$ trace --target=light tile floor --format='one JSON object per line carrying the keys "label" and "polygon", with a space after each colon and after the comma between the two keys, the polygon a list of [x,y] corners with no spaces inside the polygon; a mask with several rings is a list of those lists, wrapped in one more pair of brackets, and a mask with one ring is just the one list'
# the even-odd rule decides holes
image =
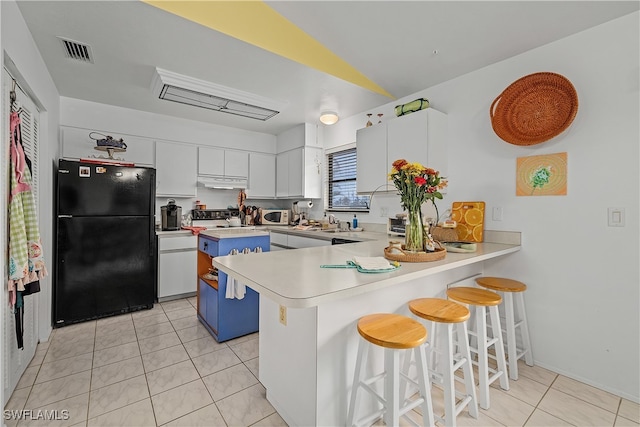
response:
{"label": "light tile floor", "polygon": [[[39,344],[34,358],[7,404],[4,410],[32,410],[31,418],[36,418],[39,409],[58,410],[58,418],[65,418],[54,422],[34,419],[4,420],[6,426],[136,426],[287,426],[265,398],[265,390],[258,380],[258,333],[223,343],[217,343],[197,320],[194,297],[157,304],[150,310],[55,329],[49,342]],[[510,390],[505,392],[495,384],[491,386],[491,409],[481,411],[478,419],[470,418],[466,410],[457,417],[459,426],[640,426],[640,405],[539,367],[529,367],[520,361],[520,379],[510,382]],[[442,413],[442,392],[433,387],[434,411]],[[420,419],[415,412],[411,418]]]}

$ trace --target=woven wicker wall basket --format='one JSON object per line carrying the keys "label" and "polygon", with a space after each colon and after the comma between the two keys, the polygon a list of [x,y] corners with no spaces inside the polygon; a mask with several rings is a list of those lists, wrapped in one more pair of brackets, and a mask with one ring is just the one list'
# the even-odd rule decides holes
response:
{"label": "woven wicker wall basket", "polygon": [[493,129],[500,138],[509,143],[521,146],[535,145],[546,141],[558,135],[568,128],[576,116],[578,108],[578,98],[575,88],[568,79],[561,75],[549,72],[542,72],[525,76],[515,81],[502,92],[493,102],[490,109],[490,115]]}

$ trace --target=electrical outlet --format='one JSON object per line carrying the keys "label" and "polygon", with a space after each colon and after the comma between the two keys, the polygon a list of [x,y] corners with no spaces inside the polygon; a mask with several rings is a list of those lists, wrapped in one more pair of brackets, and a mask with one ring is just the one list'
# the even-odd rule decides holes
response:
{"label": "electrical outlet", "polygon": [[287,310],[285,306],[280,305],[279,310],[279,322],[286,326],[287,322]]}
{"label": "electrical outlet", "polygon": [[381,207],[380,210],[380,217],[388,217],[388,208],[386,207]]}

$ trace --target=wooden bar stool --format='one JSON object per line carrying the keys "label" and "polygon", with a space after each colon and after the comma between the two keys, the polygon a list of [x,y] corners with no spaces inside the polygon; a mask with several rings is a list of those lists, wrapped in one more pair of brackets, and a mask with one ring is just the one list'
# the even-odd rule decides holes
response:
{"label": "wooden bar stool", "polygon": [[[524,303],[524,292],[528,288],[525,284],[515,280],[505,278],[493,277],[481,277],[476,279],[476,283],[481,287],[498,292],[502,295],[504,301],[505,319],[505,329],[507,340],[507,347],[509,376],[513,380],[518,380],[518,367],[517,363],[518,359],[524,357],[526,365],[533,366],[533,361],[527,320]],[[517,336],[516,334],[518,326],[520,329],[520,336],[522,344],[522,349],[517,349]],[[514,309],[514,296],[518,315],[519,320],[516,320]]]}
{"label": "wooden bar stool", "polygon": [[[501,388],[505,390],[509,389],[502,333],[496,333],[493,338],[488,339],[487,332],[486,310],[488,306],[492,331],[501,331],[498,307],[502,300],[499,294],[488,290],[469,287],[455,287],[447,290],[447,296],[454,301],[475,306],[476,331],[469,331],[470,335],[477,337],[477,348],[470,347],[472,351],[478,354],[479,388],[479,398],[480,408],[489,409],[490,405],[489,385],[499,378]],[[497,363],[497,371],[488,367],[488,348],[494,345]],[[492,376],[488,376],[491,371]]]}
{"label": "wooden bar stool", "polygon": [[[387,426],[398,426],[400,417],[417,407],[422,405],[423,425],[428,426],[434,425],[433,413],[424,345],[427,338],[427,331],[423,325],[411,318],[397,314],[372,314],[360,318],[357,324],[357,330],[363,339],[359,344],[354,378],[349,407],[347,424],[351,426],[358,425],[370,425],[376,420],[382,417]],[[370,344],[384,348],[384,372],[368,378],[364,378],[368,349]],[[371,393],[382,405],[381,409],[356,420],[356,411],[360,395],[360,388]],[[412,349],[415,356],[418,373],[417,383],[399,370],[399,350]],[[420,397],[412,401],[405,401],[404,397],[400,400],[400,375],[405,380],[417,385],[420,391]],[[384,378],[383,396],[379,395],[370,385]]]}
{"label": "wooden bar stool", "polygon": [[[408,305],[411,312],[418,317],[432,322],[430,351],[439,353],[443,356],[440,370],[431,365],[431,374],[443,385],[445,409],[444,419],[434,415],[447,426],[456,426],[456,416],[467,406],[469,413],[474,419],[478,417],[477,401],[473,376],[473,372],[468,341],[466,322],[470,315],[468,308],[455,302],[438,298],[423,298],[410,301]],[[462,380],[454,375],[456,370],[462,368],[464,375],[465,393],[456,392],[454,380]],[[436,347],[433,340],[437,335],[437,329],[440,325],[445,326],[444,345]],[[457,341],[460,351],[456,354],[453,339],[453,325],[456,325]],[[456,395],[462,399],[456,406]]]}

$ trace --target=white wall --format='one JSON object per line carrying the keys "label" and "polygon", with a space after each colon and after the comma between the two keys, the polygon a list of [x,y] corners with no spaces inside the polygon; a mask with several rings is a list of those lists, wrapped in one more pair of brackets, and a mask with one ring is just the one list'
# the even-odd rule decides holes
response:
{"label": "white wall", "polygon": [[[39,226],[47,269],[52,273],[53,255],[53,214],[52,210],[53,190],[53,164],[58,155],[59,95],[56,88],[14,0],[0,2],[2,10],[1,30],[2,36],[3,64],[15,74],[22,88],[29,94],[41,110],[39,157],[40,190],[39,195]],[[46,341],[51,331],[51,289],[52,279],[50,275],[41,281],[41,292],[30,300],[38,304],[38,325],[40,340]],[[2,203],[4,210],[6,201],[3,196]],[[5,237],[2,244],[7,245]],[[6,155],[4,149],[1,154]]]}
{"label": "white wall", "polygon": [[[356,128],[364,127],[367,112],[391,115],[393,106],[420,97],[428,97],[433,107],[449,115],[449,190],[439,207],[448,208],[454,200],[484,200],[487,204],[487,229],[522,231],[523,250],[489,265],[486,273],[520,279],[528,285],[526,302],[536,364],[636,401],[640,400],[640,353],[639,230],[638,223],[640,170],[639,163],[639,16],[637,12],[420,92],[340,122],[324,130],[325,149],[354,141]],[[577,117],[567,131],[550,141],[530,147],[513,146],[499,139],[490,127],[489,108],[493,100],[511,83],[522,76],[541,71],[552,71],[566,76],[578,91],[579,107]],[[567,196],[515,197],[515,175],[516,157],[568,152],[568,192]],[[388,204],[390,213],[401,210],[396,196],[375,197],[372,203],[372,213],[361,217],[362,222],[383,222],[375,203]],[[607,207],[625,207],[627,225],[623,228],[607,227]],[[503,221],[491,221],[492,207],[504,208]]]}
{"label": "white wall", "polygon": [[65,97],[60,97],[60,125],[107,131],[160,140],[180,142],[270,153],[275,153],[276,136],[268,134],[249,131],[141,111]]}
{"label": "white wall", "polygon": [[[23,89],[37,104],[41,112],[40,119],[39,172],[40,176],[38,204],[39,208],[39,226],[46,266],[51,270],[53,261],[52,232],[52,190],[51,181],[53,161],[57,156],[59,111],[58,93],[31,36],[15,2],[10,0],[0,2],[0,41],[1,53],[0,60],[3,66],[7,68]],[[51,311],[52,279],[50,275],[40,280],[41,292],[25,298],[25,304],[32,304],[37,313],[37,334],[40,341],[47,341],[51,332]],[[4,257],[0,272],[5,284],[7,279],[4,263],[6,259],[6,250],[8,243],[6,234],[7,226],[6,214],[2,214],[1,237]],[[7,189],[8,153],[8,145],[3,145],[0,155],[3,188]],[[0,305],[0,319],[5,319],[7,307],[5,297]],[[7,193],[0,197],[0,209],[6,213]],[[0,389],[0,400],[5,403],[9,396],[5,395],[5,383]],[[0,128],[4,135],[8,135],[7,123],[1,123]],[[8,107],[8,100],[3,98],[3,108]],[[1,347],[0,352],[3,356],[9,354]]]}
{"label": "white wall", "polygon": [[[118,138],[123,137],[126,143],[127,135],[150,139],[220,147],[276,154],[276,136],[269,134],[243,130],[125,108],[65,97],[60,97],[60,125],[89,129],[103,132]],[[238,190],[217,190],[197,188],[197,198],[176,198],[176,203],[183,208],[183,214],[194,207],[195,201],[199,200],[210,209],[218,209],[236,205]],[[156,198],[156,221],[160,221],[160,206],[165,205],[168,198]],[[274,203],[261,200],[247,202],[263,207],[274,207]]]}

